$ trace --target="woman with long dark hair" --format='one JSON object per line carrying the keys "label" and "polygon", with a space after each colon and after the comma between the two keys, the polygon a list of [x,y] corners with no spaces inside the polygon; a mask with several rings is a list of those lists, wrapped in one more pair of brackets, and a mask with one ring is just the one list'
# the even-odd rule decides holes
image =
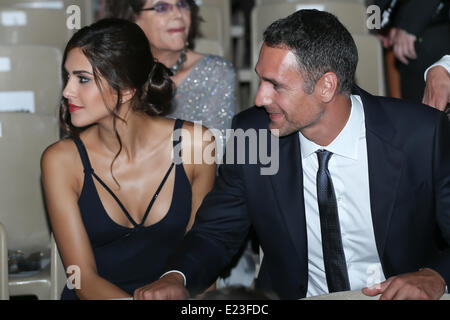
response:
{"label": "woman with long dark hair", "polygon": [[200,161],[196,164],[188,162],[197,151],[202,153],[214,140],[207,128],[201,127],[202,136],[194,135],[193,123],[161,117],[170,107],[173,95],[173,86],[168,68],[154,60],[145,34],[135,23],[118,19],[105,19],[78,31],[68,43],[64,54],[62,71],[64,82],[63,98],[60,111],[61,123],[68,136],[48,148],[43,154],[41,163],[43,184],[52,229],[65,267],[75,266],[79,268],[79,286],[64,289],[62,299],[106,299],[131,297],[134,290],[160,277],[167,259],[193,224],[195,213],[207,192],[212,188],[215,172],[214,161]]}
{"label": "woman with long dark hair", "polygon": [[[156,59],[172,70],[173,74],[171,78],[176,86],[176,92],[171,110],[167,116],[196,122],[201,121],[202,125],[210,129],[220,130],[222,139],[215,140],[225,145],[226,130],[231,128],[232,118],[236,112],[235,86],[236,74],[231,63],[222,57],[210,54],[202,54],[195,51],[195,41],[199,36],[199,27],[202,22],[201,9],[194,0],[105,0],[106,14],[111,17],[122,18],[136,23],[143,29],[149,40],[152,53]],[[225,270],[220,283],[222,286],[236,283],[250,285],[255,277],[255,254],[248,244],[233,263],[229,270]]]}

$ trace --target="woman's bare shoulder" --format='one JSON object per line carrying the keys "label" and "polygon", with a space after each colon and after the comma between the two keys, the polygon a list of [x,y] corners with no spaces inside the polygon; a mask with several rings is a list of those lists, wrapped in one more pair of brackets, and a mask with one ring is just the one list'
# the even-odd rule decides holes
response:
{"label": "woman's bare shoulder", "polygon": [[[46,148],[44,152],[42,157],[63,161],[67,164],[67,162],[73,162],[79,160],[79,154],[74,138],[68,137],[60,140]],[[81,139],[86,146],[92,141],[95,140],[97,130],[95,126],[83,130],[79,135],[79,139]]]}
{"label": "woman's bare shoulder", "polygon": [[181,132],[174,132],[175,124],[176,119],[160,117],[159,116],[158,120],[160,131],[165,133],[161,134],[161,138],[166,137],[166,133],[172,135],[172,139],[176,139],[181,136],[182,146],[182,150],[189,150],[192,154],[196,151],[202,152],[205,147],[215,141],[213,133],[206,127],[198,123],[190,122],[192,121],[183,120],[182,128],[177,129]]}
{"label": "woman's bare shoulder", "polygon": [[201,163],[205,162],[208,159],[204,159],[205,155],[205,150],[209,150],[208,154],[216,148],[215,139],[214,134],[206,127],[198,123],[194,123],[186,120],[183,124],[181,136],[182,136],[182,145],[183,150],[190,150],[191,159],[202,159]]}
{"label": "woman's bare shoulder", "polygon": [[72,139],[63,139],[49,146],[43,153],[41,159],[41,170],[43,182],[45,187],[49,188],[51,184],[61,191],[66,187],[79,192],[82,185],[82,175],[83,171],[82,164],[76,145]]}
{"label": "woman's bare shoulder", "polygon": [[41,162],[42,165],[48,164],[53,165],[61,166],[63,167],[73,162],[78,152],[75,144],[72,139],[66,138],[67,139],[62,139],[46,148],[42,155]]}
{"label": "woman's bare shoulder", "polygon": [[190,134],[191,134],[194,140],[192,140],[197,142],[202,140],[198,140],[201,139],[209,138],[212,134],[209,128],[199,123],[195,123],[190,121],[184,121],[183,125],[183,129],[184,129]]}

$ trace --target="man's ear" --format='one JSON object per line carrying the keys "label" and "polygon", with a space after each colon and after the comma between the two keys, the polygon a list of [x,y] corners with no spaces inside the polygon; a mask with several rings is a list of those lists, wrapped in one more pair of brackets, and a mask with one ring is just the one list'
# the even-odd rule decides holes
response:
{"label": "man's ear", "polygon": [[331,101],[337,95],[338,85],[338,79],[336,74],[332,72],[327,72],[320,78],[316,84],[316,90],[315,90],[318,97],[322,102],[327,103]]}

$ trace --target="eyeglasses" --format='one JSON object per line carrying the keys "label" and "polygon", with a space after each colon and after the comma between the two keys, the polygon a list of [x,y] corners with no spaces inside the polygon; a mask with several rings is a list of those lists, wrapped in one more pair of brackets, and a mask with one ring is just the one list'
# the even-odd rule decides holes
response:
{"label": "eyeglasses", "polygon": [[[153,6],[153,7],[140,9],[142,10],[139,11],[155,11],[158,13],[166,13],[172,10],[174,6],[173,4],[162,1],[157,3]],[[187,0],[178,0],[175,5],[180,9],[185,10],[191,10],[191,6]]]}

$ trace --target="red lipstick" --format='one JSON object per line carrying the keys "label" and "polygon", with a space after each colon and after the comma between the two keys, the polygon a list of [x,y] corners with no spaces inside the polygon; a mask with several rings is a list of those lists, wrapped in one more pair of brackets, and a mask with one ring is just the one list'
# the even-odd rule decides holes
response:
{"label": "red lipstick", "polygon": [[72,104],[69,103],[68,105],[69,107],[69,112],[72,113],[82,108],[82,107]]}
{"label": "red lipstick", "polygon": [[173,28],[168,30],[169,33],[174,33],[183,32],[185,31],[185,27],[181,27],[177,28]]}

